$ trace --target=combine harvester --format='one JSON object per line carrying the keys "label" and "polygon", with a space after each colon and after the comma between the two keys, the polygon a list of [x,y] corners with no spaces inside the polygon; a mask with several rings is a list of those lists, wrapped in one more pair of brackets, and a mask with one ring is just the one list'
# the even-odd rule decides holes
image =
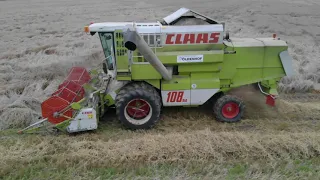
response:
{"label": "combine harvester", "polygon": [[[127,127],[131,129],[150,129],[159,121],[162,107],[171,106],[196,107],[212,100],[214,115],[218,121],[227,122],[237,122],[241,120],[245,106],[239,98],[227,94],[228,91],[234,88],[250,84],[258,84],[260,91],[266,95],[266,103],[274,107],[277,94],[277,84],[282,77],[293,74],[292,59],[288,53],[288,44],[275,36],[268,38],[230,38],[223,23],[219,23],[207,17],[186,8],[181,8],[161,21],[148,23],[122,22],[93,23],[85,27],[85,32],[99,36],[105,57],[102,69],[89,71],[81,67],[72,68],[69,75],[54,94],[41,104],[43,120],[42,120],[18,132],[33,132],[37,130],[47,121],[57,129],[70,133],[97,129],[99,120],[110,107],[116,108],[117,118]],[[200,18],[208,23],[205,25],[175,25],[182,18]]]}

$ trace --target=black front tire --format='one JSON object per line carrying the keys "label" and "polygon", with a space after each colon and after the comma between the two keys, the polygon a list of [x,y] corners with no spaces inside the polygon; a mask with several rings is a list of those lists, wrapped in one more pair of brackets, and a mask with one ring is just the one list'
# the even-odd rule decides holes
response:
{"label": "black front tire", "polygon": [[240,121],[243,115],[245,109],[245,105],[242,100],[234,96],[229,95],[225,95],[221,97],[216,101],[216,102],[213,109],[214,111],[215,116],[218,121],[223,122],[231,123],[238,122]]}
{"label": "black front tire", "polygon": [[[148,129],[153,128],[160,119],[161,109],[161,99],[159,94],[151,85],[141,82],[133,82],[123,87],[117,95],[115,104],[116,106],[116,113],[118,118],[124,126],[133,130],[142,129]],[[149,111],[146,117],[138,119],[130,116],[127,105],[137,99],[141,99],[138,101],[143,102],[149,106]],[[140,108],[135,108],[138,109]]]}

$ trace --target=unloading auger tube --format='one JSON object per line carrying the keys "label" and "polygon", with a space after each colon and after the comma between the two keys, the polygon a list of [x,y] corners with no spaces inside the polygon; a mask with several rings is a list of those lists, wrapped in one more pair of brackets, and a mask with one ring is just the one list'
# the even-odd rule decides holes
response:
{"label": "unloading auger tube", "polygon": [[124,46],[129,50],[133,51],[137,49],[139,50],[139,51],[150,64],[162,75],[163,79],[167,80],[171,80],[172,78],[172,76],[166,68],[153,52],[152,50],[144,40],[139,35],[135,30],[132,30],[128,27],[126,31],[123,31],[124,42]]}

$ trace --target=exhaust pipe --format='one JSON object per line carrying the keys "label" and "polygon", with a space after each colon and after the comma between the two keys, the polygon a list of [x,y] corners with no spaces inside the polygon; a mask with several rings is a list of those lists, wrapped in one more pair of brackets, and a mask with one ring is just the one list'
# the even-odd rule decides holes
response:
{"label": "exhaust pipe", "polygon": [[144,40],[135,30],[131,30],[129,26],[128,29],[126,31],[122,31],[125,33],[123,34],[124,40],[124,45],[128,50],[133,51],[137,49],[139,50],[139,51],[150,64],[160,73],[165,80],[170,80],[172,79],[172,75],[166,68],[153,52],[146,42]]}

